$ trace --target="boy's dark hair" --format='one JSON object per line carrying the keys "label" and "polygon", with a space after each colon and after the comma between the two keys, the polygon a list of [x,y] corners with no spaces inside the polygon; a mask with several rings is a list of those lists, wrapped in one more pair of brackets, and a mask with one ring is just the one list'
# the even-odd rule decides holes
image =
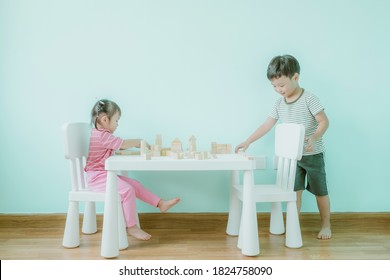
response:
{"label": "boy's dark hair", "polygon": [[269,64],[267,71],[267,77],[270,81],[271,80],[275,78],[279,78],[282,76],[286,76],[290,78],[290,80],[295,73],[301,74],[300,73],[300,66],[296,58],[290,55],[283,55],[281,56],[277,56],[273,58]]}

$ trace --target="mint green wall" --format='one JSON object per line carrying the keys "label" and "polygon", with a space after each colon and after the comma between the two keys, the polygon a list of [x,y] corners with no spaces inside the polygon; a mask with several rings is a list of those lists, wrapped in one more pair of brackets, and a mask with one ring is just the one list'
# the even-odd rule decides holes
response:
{"label": "mint green wall", "polygon": [[[156,134],[161,133],[166,146],[176,136],[185,142],[192,133],[197,137],[199,149],[209,149],[211,141],[236,145],[247,137],[265,119],[278,95],[273,90],[265,75],[268,63],[273,56],[286,53],[295,55],[301,63],[301,85],[317,94],[325,107],[330,121],[330,127],[325,138],[327,149],[326,159],[332,211],[370,212],[390,211],[389,146],[390,93],[387,85],[390,61],[389,2],[384,0],[340,1],[252,1],[236,0],[104,1],[0,0],[0,142],[1,146],[0,213],[61,213],[66,211],[70,169],[62,154],[61,124],[68,121],[89,121],[89,111],[96,98],[111,98],[122,107],[122,116],[117,135],[124,137],[143,137],[152,143]],[[156,193],[167,198],[180,195],[183,202],[172,211],[183,212],[212,211],[227,212],[229,175],[225,172],[161,173],[152,174],[140,173],[132,174]],[[273,133],[250,146],[249,153],[267,155],[269,169],[256,174],[258,181],[270,181],[274,172],[271,167]],[[313,195],[305,194],[303,211],[317,211]],[[139,211],[154,212],[153,208],[140,202]],[[259,211],[267,210],[267,206],[259,206]]]}

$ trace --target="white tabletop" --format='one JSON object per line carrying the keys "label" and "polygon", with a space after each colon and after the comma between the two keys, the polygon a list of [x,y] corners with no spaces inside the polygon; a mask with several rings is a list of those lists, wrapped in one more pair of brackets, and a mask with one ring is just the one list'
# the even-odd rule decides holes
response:
{"label": "white tabletop", "polygon": [[219,154],[214,158],[200,160],[194,159],[174,159],[165,156],[161,157],[154,157],[150,160],[146,160],[144,156],[124,155],[118,155],[112,156],[105,161],[105,169],[109,171],[124,170],[143,171],[191,171],[214,170],[251,170],[256,169],[256,161],[243,155],[237,154]]}

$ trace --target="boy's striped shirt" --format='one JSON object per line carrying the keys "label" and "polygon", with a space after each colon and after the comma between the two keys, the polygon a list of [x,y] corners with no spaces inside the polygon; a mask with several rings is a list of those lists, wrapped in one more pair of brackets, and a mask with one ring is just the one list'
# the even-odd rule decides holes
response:
{"label": "boy's striped shirt", "polygon": [[[279,98],[276,102],[270,115],[273,119],[280,119],[284,123],[294,123],[303,124],[305,128],[305,135],[306,137],[314,134],[318,126],[318,123],[315,118],[315,115],[319,113],[324,109],[319,100],[316,96],[309,92],[304,91],[298,99],[291,103],[287,103],[284,98]],[[304,152],[304,155],[310,155],[319,153],[324,152],[324,146],[322,136],[315,144],[311,152]]]}

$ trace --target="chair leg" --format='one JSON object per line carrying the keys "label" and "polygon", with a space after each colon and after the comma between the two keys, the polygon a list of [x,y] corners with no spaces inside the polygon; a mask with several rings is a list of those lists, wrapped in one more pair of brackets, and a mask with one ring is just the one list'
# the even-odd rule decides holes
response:
{"label": "chair leg", "polygon": [[241,215],[242,207],[241,202],[238,197],[237,191],[234,187],[234,185],[238,185],[239,183],[239,176],[238,171],[233,171],[231,176],[230,197],[229,212],[227,225],[226,232],[229,235],[233,236],[237,236],[239,233],[240,224],[241,220]]}
{"label": "chair leg", "polygon": [[80,245],[79,224],[79,203],[76,201],[69,201],[69,203],[66,221],[64,233],[63,241],[62,245],[67,248],[74,248],[79,246]]}
{"label": "chair leg", "polygon": [[[243,221],[243,219],[240,219],[239,236],[238,234],[237,247],[240,249],[242,249],[242,231],[243,225],[242,227]],[[242,212],[241,210],[241,214],[242,216]]]}
{"label": "chair leg", "polygon": [[274,202],[273,201],[272,206],[270,221],[270,233],[277,235],[284,234],[285,231],[283,217],[282,205],[281,202]]}
{"label": "chair leg", "polygon": [[120,203],[118,203],[118,224],[119,242],[119,250],[123,250],[127,248],[128,248],[128,241],[127,237],[126,226],[123,211],[122,204]]}
{"label": "chair leg", "polygon": [[82,231],[85,234],[93,234],[97,232],[96,210],[96,203],[94,202],[86,202],[85,204],[85,208],[83,220]]}
{"label": "chair leg", "polygon": [[298,213],[296,204],[295,200],[287,203],[286,220],[286,238],[285,245],[290,248],[299,248],[303,246],[302,237],[301,233]]}

